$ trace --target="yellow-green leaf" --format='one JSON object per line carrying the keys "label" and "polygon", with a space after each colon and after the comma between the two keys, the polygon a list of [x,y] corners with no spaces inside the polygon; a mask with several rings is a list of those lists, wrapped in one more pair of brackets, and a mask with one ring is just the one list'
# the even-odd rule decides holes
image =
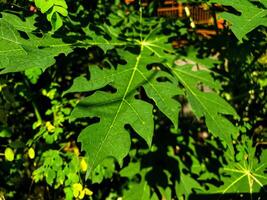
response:
{"label": "yellow-green leaf", "polygon": [[35,157],[35,150],[32,148],[31,147],[28,151],[28,155],[30,159],[34,159]]}
{"label": "yellow-green leaf", "polygon": [[83,158],[80,163],[80,165],[82,172],[86,172],[88,167],[88,166],[84,158]]}
{"label": "yellow-green leaf", "polygon": [[11,148],[7,147],[9,148],[6,148],[4,153],[5,155],[5,159],[9,161],[13,161],[14,159],[14,152]]}

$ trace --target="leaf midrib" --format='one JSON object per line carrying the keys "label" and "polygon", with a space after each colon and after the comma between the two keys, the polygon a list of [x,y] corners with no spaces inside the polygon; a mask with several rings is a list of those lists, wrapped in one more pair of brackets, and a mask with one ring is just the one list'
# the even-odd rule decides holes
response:
{"label": "leaf midrib", "polygon": [[138,68],[139,64],[142,54],[143,49],[143,45],[141,45],[141,48],[140,53],[136,59],[136,62],[134,68],[127,86],[121,101],[119,106],[113,119],[111,125],[110,125],[108,130],[104,138],[100,144],[100,145],[95,155],[93,160],[92,167],[94,167],[96,160],[102,148],[108,137],[110,133],[110,132],[114,126],[115,123],[123,105],[125,101],[127,95],[132,83],[136,72]]}

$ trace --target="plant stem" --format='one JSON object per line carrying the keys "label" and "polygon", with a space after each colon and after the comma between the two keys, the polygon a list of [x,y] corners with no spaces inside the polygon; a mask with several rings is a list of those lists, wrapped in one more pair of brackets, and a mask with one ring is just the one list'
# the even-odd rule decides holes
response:
{"label": "plant stem", "polygon": [[42,119],[39,111],[37,107],[37,106],[34,101],[32,101],[32,105],[34,109],[34,112],[38,122],[42,123]]}
{"label": "plant stem", "polygon": [[[37,122],[42,123],[42,121],[43,121],[37,106],[35,102],[34,98],[32,95],[30,96],[32,101],[31,101],[34,111],[35,115],[37,119]],[[30,85],[26,77],[24,75],[23,79],[26,86],[30,93],[31,95]]]}

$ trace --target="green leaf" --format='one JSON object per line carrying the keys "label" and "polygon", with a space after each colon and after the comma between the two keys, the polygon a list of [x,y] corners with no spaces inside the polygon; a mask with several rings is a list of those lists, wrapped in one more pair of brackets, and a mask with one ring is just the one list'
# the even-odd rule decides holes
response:
{"label": "green leaf", "polygon": [[[177,82],[169,75],[165,73],[158,72],[156,76],[149,83],[149,84],[144,85],[145,90],[149,98],[150,97],[155,102],[158,107],[172,122],[176,130],[178,127],[178,112],[181,108],[180,105],[173,97],[184,94],[182,90],[178,90],[180,89],[173,83]],[[161,79],[159,78],[167,78],[173,81],[167,81],[163,82],[157,81]]]}
{"label": "green leaf", "polygon": [[6,128],[2,129],[1,127],[0,132],[0,137],[4,138],[8,138],[12,136],[10,135],[12,135],[10,130]]}
{"label": "green leaf", "polygon": [[[159,58],[151,54],[150,50],[146,48],[148,42],[154,45],[161,45],[162,39],[159,39],[153,31],[146,39],[147,41],[137,42],[140,49],[138,54],[125,51],[117,50],[127,63],[126,65],[121,65],[116,69],[112,68],[99,70],[96,66],[90,67],[90,80],[88,81],[84,78],[77,78],[68,92],[73,92],[90,91],[98,89],[107,85],[111,86],[117,90],[114,94],[107,92],[97,91],[91,96],[87,97],[80,102],[73,112],[71,118],[90,117],[100,117],[100,122],[92,125],[83,130],[79,136],[79,140],[82,144],[82,148],[87,152],[89,159],[89,164],[92,169],[98,164],[106,157],[111,156],[115,157],[119,161],[127,155],[130,145],[129,133],[125,130],[124,126],[128,124],[150,145],[152,141],[153,129],[153,123],[152,106],[144,101],[135,98],[138,93],[139,88],[143,86],[149,97],[154,100],[156,104],[162,112],[172,120],[176,128],[178,121],[179,103],[172,98],[182,92],[176,86],[175,80],[168,73],[161,70],[147,69],[147,65],[151,63],[160,63],[165,59]],[[162,82],[157,80],[163,78]]]}
{"label": "green leaf", "polygon": [[164,199],[168,200],[172,200],[172,191],[170,187],[165,188],[165,189],[161,187],[158,187],[159,191],[161,195],[161,198]]}
{"label": "green leaf", "polygon": [[33,0],[35,1],[35,5],[39,8],[40,8],[42,13],[48,12],[47,11],[51,8],[52,8],[54,4],[54,0]]}
{"label": "green leaf", "polygon": [[46,175],[46,180],[49,185],[52,185],[54,180],[56,177],[56,173],[53,169],[49,168],[47,168],[46,170],[45,177]]}
{"label": "green leaf", "polygon": [[[193,111],[198,118],[205,117],[206,123],[209,131],[223,140],[230,144],[232,143],[232,134],[235,138],[237,136],[238,130],[232,123],[222,116],[222,114],[227,115],[232,115],[238,119],[238,116],[233,108],[222,98],[218,94],[212,91],[218,91],[220,87],[219,83],[212,78],[210,68],[212,68],[214,63],[218,63],[216,60],[208,59],[201,59],[197,58],[196,53],[190,49],[189,49],[187,57],[182,57],[186,60],[179,60],[175,62],[181,66],[176,66],[172,67],[173,58],[165,53],[168,48],[164,43],[160,45],[156,45],[152,42],[148,41],[146,46],[149,50],[160,58],[166,58],[166,64],[180,83],[184,86],[186,94]],[[207,92],[200,91],[201,87],[202,87],[209,91]],[[229,148],[233,149],[232,145],[229,145]]]}
{"label": "green leaf", "polygon": [[199,62],[194,53],[189,53],[187,58],[191,64],[183,64],[179,66],[174,67],[172,71],[174,74],[184,87],[186,92],[186,95],[194,113],[195,113],[198,118],[204,117],[209,131],[227,143],[229,148],[233,151],[232,142],[232,136],[237,137],[238,130],[231,122],[226,119],[223,115],[231,115],[238,118],[238,116],[234,109],[222,98],[216,93],[220,87],[216,81],[211,77],[211,71],[208,69],[212,66],[203,65],[211,62],[206,61],[202,61],[202,65],[199,65]]}
{"label": "green leaf", "polygon": [[[212,78],[210,69],[216,61],[209,59],[198,59],[195,53],[189,52],[188,56],[192,65],[186,65],[182,67],[172,67],[175,57],[168,41],[168,36],[163,35],[157,26],[144,38],[139,40],[133,41],[133,45],[141,47],[138,54],[130,52],[118,50],[119,54],[128,63],[125,65],[119,65],[117,69],[100,69],[95,66],[90,67],[90,81],[83,77],[78,77],[72,86],[66,93],[71,92],[80,92],[97,90],[108,85],[116,89],[116,93],[97,91],[92,95],[82,100],[74,110],[71,117],[72,119],[84,117],[98,117],[101,121],[84,129],[81,133],[79,140],[82,144],[82,148],[88,153],[90,168],[93,168],[98,164],[106,157],[111,156],[115,157],[119,161],[128,153],[130,144],[128,132],[123,127],[128,124],[150,145],[153,132],[152,119],[151,106],[143,101],[138,100],[134,97],[138,94],[137,90],[142,86],[149,98],[153,100],[157,106],[173,123],[176,129],[178,122],[178,113],[180,106],[173,98],[178,95],[184,95],[184,91],[176,86],[179,81],[185,88],[186,97],[187,96],[195,114],[199,117],[205,117],[208,128],[214,135],[229,143],[232,142],[232,134],[235,138],[238,130],[222,115],[232,115],[238,117],[233,108],[216,93],[211,90],[218,91],[221,86]],[[108,45],[108,49],[115,48],[117,44],[124,45],[117,40],[113,44],[100,37],[96,39],[96,44],[103,43],[102,48],[107,51],[106,43]],[[161,69],[157,63],[161,63],[167,66],[173,75]],[[210,92],[203,92],[198,89],[201,84],[209,88]],[[202,64],[199,70],[192,70],[193,64]],[[109,33],[112,38],[117,36],[113,30],[113,33]],[[146,69],[149,63],[152,67],[152,70]],[[233,151],[233,146],[229,146]],[[94,39],[94,35],[90,36]]]}
{"label": "green leaf", "polygon": [[[110,78],[113,87],[117,88],[117,92],[114,94],[98,91],[93,95],[82,100],[74,110],[72,114],[72,118],[83,117],[92,117],[96,116],[100,117],[100,122],[92,125],[83,130],[80,135],[78,140],[82,142],[83,149],[85,149],[88,155],[90,167],[94,167],[102,161],[106,156],[113,156],[119,160],[120,160],[129,152],[130,142],[129,133],[124,128],[125,124],[130,124],[140,136],[144,138],[149,146],[151,143],[153,129],[152,106],[144,101],[139,100],[134,97],[137,94],[135,90],[138,88],[143,80],[142,74],[141,76],[142,71],[138,71],[140,66],[145,67],[146,65],[141,65],[141,56],[137,57],[131,54],[127,54],[127,59],[129,62],[127,66],[121,67],[117,70],[108,70],[109,77],[105,77],[104,74],[106,74],[105,69],[103,75],[99,73],[97,77],[91,76],[90,82],[97,83],[99,79],[102,84],[102,79]],[[88,88],[90,85],[94,86],[93,84],[89,84]],[[147,70],[143,68],[142,70]]]}
{"label": "green leaf", "polygon": [[129,185],[129,189],[125,191],[123,195],[123,199],[128,200],[145,200],[150,199],[150,187],[145,179],[145,175],[147,171],[148,170],[142,170],[140,173],[141,177],[141,181],[138,183],[134,182],[130,182]]}
{"label": "green leaf", "polygon": [[[83,44],[88,45],[88,44],[92,46],[95,45],[99,46],[105,52],[108,50],[112,49],[117,46],[123,46],[127,45],[127,42],[118,39],[118,34],[111,30],[111,28],[107,26],[101,26],[100,29],[106,34],[98,34],[93,31],[88,27],[82,28],[82,29],[86,35],[86,39],[83,41],[82,42]],[[104,36],[107,36],[112,39],[108,39]]]}
{"label": "green leaf", "polygon": [[[225,12],[223,12],[220,16],[230,22],[230,27],[233,32],[240,42],[242,39],[246,34],[250,32],[254,29],[261,25],[266,26],[267,26],[267,11],[266,7],[264,8],[260,8],[255,5],[253,5],[250,1],[246,0],[231,0],[233,1],[225,0],[214,0],[210,2],[212,2],[221,4],[227,6],[231,6],[241,13],[241,15],[240,16],[233,14]],[[265,4],[266,6],[266,2],[265,0]]]}
{"label": "green leaf", "polygon": [[120,175],[124,177],[127,177],[131,179],[132,177],[140,172],[140,162],[130,162],[128,166],[125,167],[120,171]]}
{"label": "green leaf", "polygon": [[53,30],[57,30],[63,25],[63,21],[60,16],[57,12],[52,12],[48,14],[47,17],[51,22]]}
{"label": "green leaf", "polygon": [[114,159],[110,158],[106,158],[108,159],[104,159],[102,163],[99,165],[93,170],[91,179],[93,184],[96,183],[100,183],[105,179],[111,178],[115,170],[115,166]]}
{"label": "green leaf", "polygon": [[38,68],[31,68],[26,70],[25,69],[25,74],[32,84],[36,84],[39,78],[42,73],[42,69]]}
{"label": "green leaf", "polygon": [[67,200],[72,200],[73,198],[73,191],[71,187],[66,187],[64,188],[65,198]]}
{"label": "green leaf", "polygon": [[1,14],[3,19],[13,26],[16,29],[27,33],[31,33],[32,31],[36,30],[36,27],[33,26],[35,22],[35,17],[33,16],[25,18],[24,21],[20,18],[12,14],[3,12]]}
{"label": "green leaf", "polygon": [[191,173],[184,174],[183,170],[188,170],[188,168],[184,165],[182,161],[179,161],[180,173],[179,179],[175,180],[175,192],[178,199],[189,199],[190,194],[192,194],[193,190],[203,190],[203,189],[197,180],[191,176]]}
{"label": "green leaf", "polygon": [[68,93],[79,92],[86,92],[90,90],[96,90],[104,87],[112,82],[113,78],[111,78],[115,75],[108,73],[111,71],[109,70],[103,69],[103,70],[96,66],[90,66],[90,75],[91,77],[96,77],[100,74],[102,74],[101,78],[94,78],[97,80],[95,81],[88,81],[85,77],[81,76],[74,79],[74,81],[72,85],[68,90],[64,92],[64,95]]}
{"label": "green leaf", "polygon": [[[44,70],[49,67],[55,63],[54,57],[62,53],[68,54],[71,50],[70,45],[63,42],[59,39],[52,38],[48,33],[41,38],[37,37],[30,32],[34,27],[32,22],[30,29],[30,23],[28,20],[26,23],[20,20],[17,16],[10,14],[5,13],[0,20],[0,69],[4,69],[0,72],[1,74],[5,73],[23,71],[28,69],[37,68]],[[29,38],[28,40],[21,37],[17,29],[22,31],[26,31]],[[12,21],[17,21],[15,26],[8,21],[12,18]]]}
{"label": "green leaf", "polygon": [[62,179],[62,175],[60,171],[62,170],[63,159],[61,157],[59,153],[59,151],[53,150],[49,150],[45,152],[44,152],[42,156],[43,164],[42,166],[35,170],[34,170],[33,174],[33,178],[35,182],[37,182],[43,179],[43,177],[45,177],[48,184],[51,185],[56,181],[60,181]]}
{"label": "green leaf", "polygon": [[[228,159],[229,163],[222,168],[220,172],[221,176],[221,180],[225,183],[220,187],[218,188],[214,186],[210,186],[209,193],[219,193],[223,194],[232,193],[250,193],[252,199],[252,193],[257,193],[266,186],[267,182],[266,170],[267,168],[267,152],[265,149],[262,153],[260,163],[255,156],[255,151],[256,149],[251,146],[246,146],[248,149],[243,151],[243,158],[239,161],[234,161],[233,154],[229,154]],[[248,138],[245,139],[249,140]]]}
{"label": "green leaf", "polygon": [[126,191],[124,195],[123,194],[123,199],[128,200],[146,200],[150,199],[150,190],[149,186],[146,181],[142,181],[141,183],[131,184],[130,189]]}
{"label": "green leaf", "polygon": [[42,13],[46,13],[48,21],[51,22],[53,30],[55,31],[59,29],[63,24],[63,21],[62,16],[66,17],[68,14],[67,8],[68,8],[67,4],[66,4],[65,0],[35,0],[35,3],[38,8],[40,8]]}
{"label": "green leaf", "polygon": [[184,173],[181,173],[180,177],[180,181],[176,181],[175,186],[175,190],[176,194],[179,199],[183,197],[186,197],[184,198],[188,199],[189,195],[192,194],[192,190],[201,188],[200,184],[193,178],[190,175],[190,174],[185,175]]}
{"label": "green leaf", "polygon": [[[235,137],[237,136],[238,129],[229,121],[224,117],[223,118],[222,114],[228,115],[232,115],[237,118],[239,118],[235,111],[228,103],[212,90],[218,91],[220,89],[220,85],[212,78],[210,69],[217,61],[210,59],[201,59],[197,58],[196,53],[189,48],[188,55],[185,57],[188,61],[184,63],[191,63],[180,66],[173,67],[174,56],[166,54],[166,52],[171,52],[171,49],[167,43],[167,39],[164,35],[158,36],[157,35],[156,29],[151,32],[151,35],[154,35],[155,40],[150,40],[150,37],[147,38],[144,43],[144,48],[146,48],[159,58],[164,58],[167,67],[171,70],[173,74],[181,84],[185,87],[186,95],[192,107],[194,113],[199,117],[205,117],[206,123],[210,131],[216,136],[218,136],[223,140],[230,144],[232,143],[231,134]],[[199,90],[199,86],[201,86],[201,84],[211,91],[209,92],[203,92]],[[229,145],[229,148],[233,149],[232,145]],[[165,114],[167,115],[165,109]]]}
{"label": "green leaf", "polygon": [[230,152],[226,152],[226,158],[229,164],[224,164],[223,168],[220,170],[221,180],[223,181],[223,185],[218,188],[214,186],[209,186],[210,190],[208,191],[211,193],[219,193],[223,194],[232,193],[250,193],[251,195],[250,199],[254,199],[252,193],[256,193],[261,191],[263,189],[267,182],[266,170],[267,168],[266,160],[267,156],[267,151],[263,151],[260,158],[260,163],[257,157],[255,157],[256,148],[252,146],[252,142],[250,138],[244,136],[241,138],[241,142],[238,143],[236,147],[239,153],[235,156]]}
{"label": "green leaf", "polygon": [[6,160],[10,161],[10,162],[14,160],[14,153],[12,149],[8,147],[9,148],[6,148],[4,153],[5,157]]}

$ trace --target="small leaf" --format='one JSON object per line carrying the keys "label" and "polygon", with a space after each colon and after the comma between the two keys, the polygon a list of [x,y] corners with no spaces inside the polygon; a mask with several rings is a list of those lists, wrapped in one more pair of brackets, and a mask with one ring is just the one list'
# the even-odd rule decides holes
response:
{"label": "small leaf", "polygon": [[83,188],[81,184],[80,183],[76,183],[72,185],[73,195],[76,199],[77,198],[82,190]]}
{"label": "small leaf", "polygon": [[261,56],[258,60],[259,63],[263,64],[267,64],[267,52]]}
{"label": "small leaf", "polygon": [[84,158],[83,157],[80,163],[80,167],[82,172],[86,172],[88,168],[88,166]]}
{"label": "small leaf", "polygon": [[4,156],[5,154],[5,159],[9,161],[13,161],[14,159],[14,153],[12,149],[8,147],[8,148],[5,149]]}
{"label": "small leaf", "polygon": [[55,127],[52,125],[50,121],[48,121],[48,123],[47,121],[45,125],[47,130],[47,131],[51,133],[55,131]]}
{"label": "small leaf", "polygon": [[54,0],[33,0],[35,1],[35,5],[39,8],[40,8],[42,13],[48,12],[47,11],[51,8],[52,8],[54,4]]}
{"label": "small leaf", "polygon": [[93,195],[93,193],[90,189],[86,188],[84,188],[85,194],[89,196]]}
{"label": "small leaf", "polygon": [[58,30],[63,24],[63,21],[60,16],[57,12],[52,12],[48,14],[47,17],[50,22],[51,20],[52,27],[54,31]]}
{"label": "small leaf", "polygon": [[32,68],[34,69],[29,69],[25,70],[25,74],[32,84],[36,84],[39,78],[42,73],[42,69],[38,68]]}
{"label": "small leaf", "polygon": [[79,198],[79,199],[83,199],[85,195],[85,191],[84,190],[80,191]]}
{"label": "small leaf", "polygon": [[71,187],[66,187],[64,188],[65,198],[67,200],[73,200],[73,195],[74,197],[73,193],[73,189],[72,191]]}
{"label": "small leaf", "polygon": [[9,130],[5,128],[1,130],[0,133],[0,137],[4,138],[8,138],[11,137],[11,133],[10,130]]}
{"label": "small leaf", "polygon": [[53,169],[49,168],[47,168],[46,175],[45,173],[47,183],[51,186],[52,185],[54,180],[56,177],[56,173]]}
{"label": "small leaf", "polygon": [[35,152],[33,148],[31,147],[28,151],[28,155],[30,159],[34,159],[35,157]]}

